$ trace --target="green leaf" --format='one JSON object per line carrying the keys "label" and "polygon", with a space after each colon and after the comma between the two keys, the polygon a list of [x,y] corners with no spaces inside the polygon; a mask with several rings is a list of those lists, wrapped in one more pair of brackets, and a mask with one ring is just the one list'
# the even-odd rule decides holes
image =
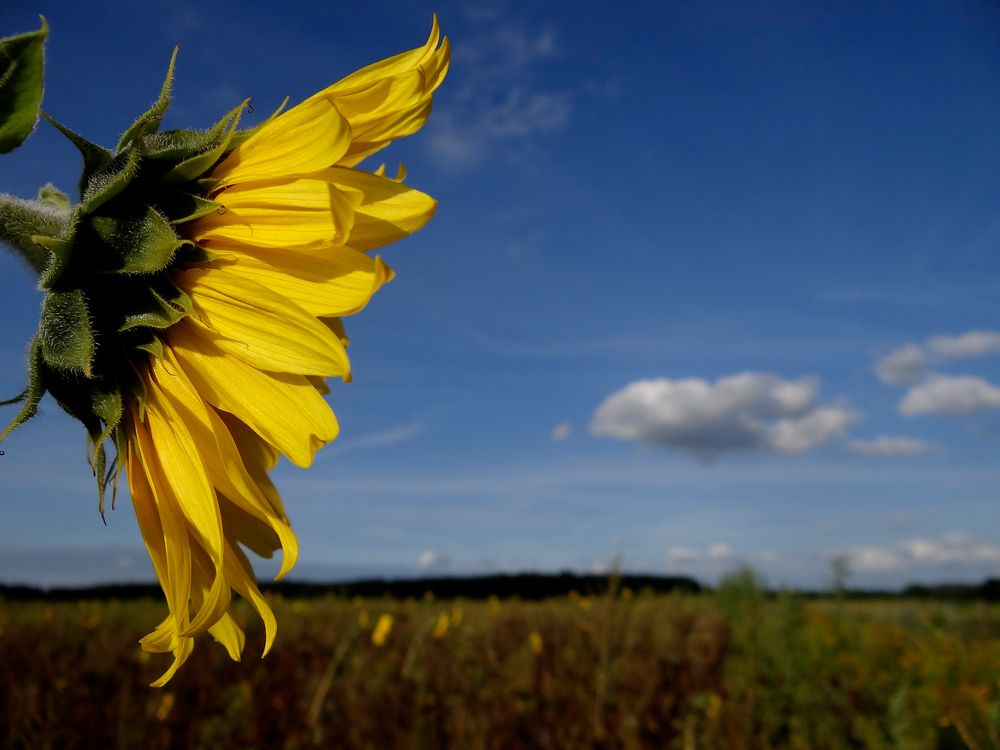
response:
{"label": "green leaf", "polygon": [[44,366],[42,362],[41,347],[39,337],[34,337],[29,352],[29,380],[27,389],[18,400],[24,402],[19,412],[8,426],[0,434],[0,443],[16,428],[33,417],[37,412],[38,405],[45,393],[46,389],[43,373]]}
{"label": "green leaf", "polygon": [[43,90],[44,46],[48,31],[48,23],[42,17],[39,31],[4,38],[0,40],[0,153],[7,153],[19,146],[31,133],[37,121]]}
{"label": "green leaf", "polygon": [[115,253],[117,263],[115,270],[125,273],[148,274],[162,270],[169,264],[181,242],[168,220],[152,207],[139,205],[134,211],[122,215],[119,211],[115,216],[92,216],[89,220],[96,233]]}
{"label": "green leaf", "polygon": [[87,378],[91,376],[91,366],[96,350],[96,343],[86,300],[81,289],[69,291],[48,291],[42,305],[39,333],[43,358],[46,364],[57,370],[83,373]]}
{"label": "green leaf", "polygon": [[121,137],[114,151],[120,152],[133,141],[140,141],[146,135],[155,133],[169,104],[176,59],[179,48],[175,47],[171,56],[166,75],[158,100],[130,126]]}

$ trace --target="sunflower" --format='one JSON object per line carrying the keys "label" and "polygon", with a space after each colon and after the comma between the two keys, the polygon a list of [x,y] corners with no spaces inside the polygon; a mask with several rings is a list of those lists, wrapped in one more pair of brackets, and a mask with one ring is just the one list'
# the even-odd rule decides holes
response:
{"label": "sunflower", "polygon": [[[245,549],[267,558],[281,549],[280,579],[294,566],[298,545],[281,500],[268,475],[282,455],[297,466],[308,467],[317,449],[338,437],[338,422],[324,398],[327,377],[351,378],[342,318],[360,311],[394,272],[370,251],[417,231],[433,216],[435,200],[403,184],[403,171],[395,178],[356,167],[363,159],[423,126],[449,63],[449,46],[435,19],[426,45],[365,67],[248,132],[237,130],[242,104],[209,132],[156,133],[155,129],[169,96],[170,72],[154,117],[141,117],[113,152],[101,152],[57,122],[85,155],[82,203],[64,218],[62,235],[32,236],[53,255],[40,274],[47,294],[41,329],[32,350],[32,373],[19,423],[29,416],[46,390],[86,425],[92,441],[91,460],[102,489],[125,470],[137,519],[170,613],[140,644],[148,652],[173,654],[173,662],[153,686],[163,686],[191,654],[195,637],[207,631],[238,660],[246,638],[229,610],[233,591],[249,602],[264,622],[266,655],[275,638],[276,620],[258,588]],[[97,236],[109,259],[103,267],[82,267],[72,249]],[[103,445],[112,438],[118,454],[108,467]],[[79,337],[67,318],[88,329]],[[122,237],[140,238],[138,251]]]}

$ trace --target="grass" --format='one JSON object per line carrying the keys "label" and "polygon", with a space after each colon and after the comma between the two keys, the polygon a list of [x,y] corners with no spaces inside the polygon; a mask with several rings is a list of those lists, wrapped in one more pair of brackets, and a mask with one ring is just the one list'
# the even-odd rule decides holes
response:
{"label": "grass", "polygon": [[793,595],[765,598],[750,579],[736,577],[714,594],[662,596],[629,591],[597,598],[575,596],[541,602],[356,599],[273,600],[280,626],[278,645],[264,661],[255,656],[263,637],[248,610],[239,612],[249,628],[246,658],[234,664],[208,638],[199,643],[191,660],[164,690],[146,687],[166,663],[139,651],[136,643],[164,614],[160,601],[0,604],[0,743],[13,748],[397,748],[864,748],[1000,750],[1000,609],[991,605],[876,601],[804,600]]}

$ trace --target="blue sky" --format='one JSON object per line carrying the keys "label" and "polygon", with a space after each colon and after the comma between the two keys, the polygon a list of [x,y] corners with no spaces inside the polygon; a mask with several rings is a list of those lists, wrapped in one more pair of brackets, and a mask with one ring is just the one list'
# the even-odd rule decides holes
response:
{"label": "blue sky", "polygon": [[[30,30],[42,12],[51,24],[44,109],[91,139],[108,145],[156,95],[173,44],[182,46],[168,127],[205,127],[249,94],[260,117],[289,95],[296,101],[366,63],[422,43],[435,11],[454,46],[452,67],[426,129],[378,156],[407,164],[410,183],[439,199],[438,215],[421,233],[382,252],[398,275],[349,326],[355,382],[335,385],[330,398],[343,432],[307,472],[282,464],[276,475],[302,546],[298,578],[604,568],[617,557],[628,571],[688,573],[709,581],[740,563],[753,564],[774,584],[821,585],[834,555],[849,555],[855,586],[899,585],[912,580],[977,580],[1000,573],[1000,137],[1000,7],[983,1],[932,2],[729,2],[573,4],[383,2],[276,14],[271,3],[49,3],[0,8],[0,34]],[[103,526],[85,459],[83,431],[48,401],[43,415],[7,439],[0,463],[0,581],[51,584],[147,579],[150,572],[126,495]],[[24,387],[24,349],[35,328],[39,298],[27,269],[0,253],[0,392],[13,395]],[[44,124],[20,150],[3,158],[0,189],[29,198],[47,180],[71,191],[80,164],[73,148]]]}

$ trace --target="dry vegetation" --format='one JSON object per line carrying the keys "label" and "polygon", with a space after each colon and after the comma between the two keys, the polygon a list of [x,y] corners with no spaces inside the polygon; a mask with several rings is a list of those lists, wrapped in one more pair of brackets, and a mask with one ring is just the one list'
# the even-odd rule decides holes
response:
{"label": "dry vegetation", "polygon": [[262,639],[254,618],[243,612],[250,629],[246,661],[232,664],[221,648],[205,641],[166,690],[145,687],[164,664],[139,652],[135,643],[162,616],[160,602],[0,603],[0,743],[13,748],[378,748],[801,748],[1000,748],[1000,611],[995,606],[886,602],[805,601],[795,597],[764,598],[748,578],[736,578],[714,595],[655,596],[624,591],[597,599],[577,596],[538,603],[507,601],[276,600],[281,631],[274,652],[263,661],[251,655]]}

